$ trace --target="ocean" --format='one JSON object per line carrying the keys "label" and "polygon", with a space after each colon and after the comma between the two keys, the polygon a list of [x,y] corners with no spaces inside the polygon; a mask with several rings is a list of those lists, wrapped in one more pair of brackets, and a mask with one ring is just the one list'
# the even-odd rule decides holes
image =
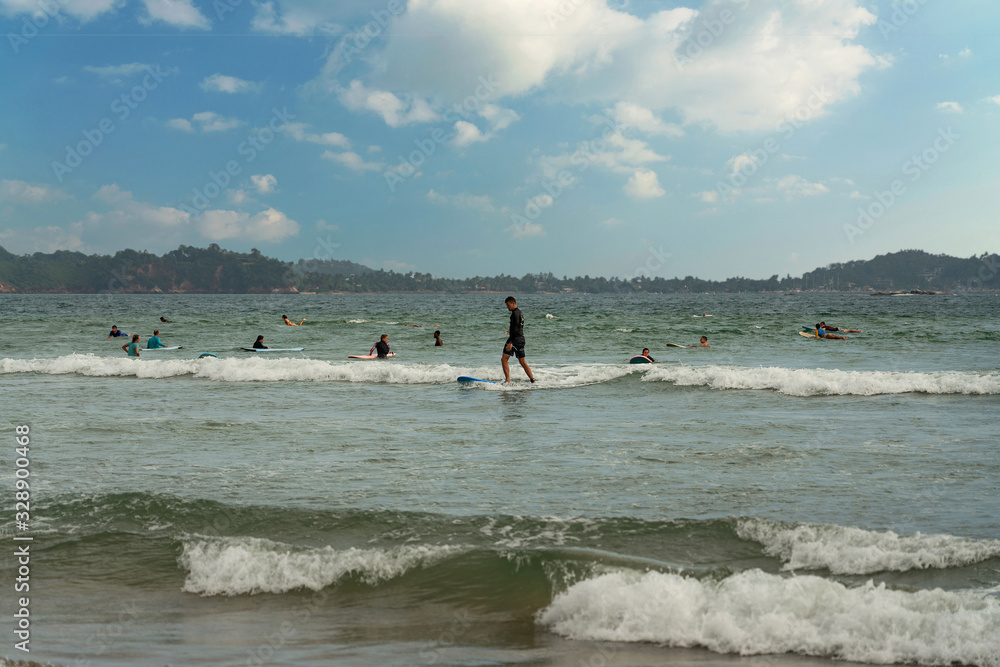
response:
{"label": "ocean", "polygon": [[[56,665],[528,665],[532,666],[673,665],[777,667],[842,663],[1000,666],[1000,294],[876,297],[857,294],[737,295],[518,295],[536,386],[512,362],[512,385],[459,386],[460,374],[498,381],[508,315],[501,294],[407,295],[106,295],[0,295],[0,423],[7,435],[0,457],[4,496],[0,657]],[[111,325],[184,348],[125,358],[121,339],[105,339]],[[842,342],[807,339],[796,332],[819,321],[863,331]],[[348,361],[347,354],[365,354],[383,332],[397,356],[389,361]],[[240,351],[259,335],[272,347],[304,347],[304,352],[261,355]],[[28,483],[31,517],[20,526],[14,516],[18,481]],[[17,451],[16,427],[28,426],[30,450]],[[626,364],[645,346],[657,364]],[[666,343],[693,345],[707,335],[711,348],[673,348]],[[282,325],[280,315],[307,322],[299,328]],[[23,575],[29,591],[12,593]],[[445,345],[432,346],[436,326]]]}

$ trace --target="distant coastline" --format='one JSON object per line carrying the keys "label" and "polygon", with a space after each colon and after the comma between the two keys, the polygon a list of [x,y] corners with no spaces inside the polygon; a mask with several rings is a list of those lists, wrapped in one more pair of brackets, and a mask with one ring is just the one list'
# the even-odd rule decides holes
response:
{"label": "distant coastline", "polygon": [[884,296],[907,294],[930,295],[1000,291],[1000,256],[994,253],[962,259],[913,249],[819,268],[797,277],[773,275],[765,280],[735,277],[720,281],[688,277],[642,276],[630,279],[583,276],[559,278],[550,273],[456,279],[437,277],[427,273],[376,270],[348,260],[305,260],[286,262],[265,256],[255,248],[249,254],[230,251],[213,244],[206,248],[183,246],[162,255],[123,249],[112,256],[60,251],[51,254],[15,255],[0,247],[0,294],[308,294],[389,293],[439,294],[446,293],[541,293],[548,294],[645,293],[682,294],[686,293],[865,294]]}

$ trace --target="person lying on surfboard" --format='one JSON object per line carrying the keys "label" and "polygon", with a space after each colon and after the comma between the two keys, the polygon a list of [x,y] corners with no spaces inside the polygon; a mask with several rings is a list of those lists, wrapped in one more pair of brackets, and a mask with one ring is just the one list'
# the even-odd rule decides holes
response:
{"label": "person lying on surfboard", "polygon": [[836,327],[828,325],[824,322],[820,322],[818,326],[821,327],[827,331],[837,332],[854,333],[860,333],[862,330],[843,329]]}
{"label": "person lying on surfboard", "polygon": [[845,340],[848,338],[845,336],[839,336],[834,334],[823,328],[822,323],[818,323],[816,326],[816,332],[817,338],[834,339]]}
{"label": "person lying on surfboard", "polygon": [[707,336],[702,336],[698,345],[687,346],[690,348],[697,347],[707,348],[711,347],[708,342]]}
{"label": "person lying on surfboard", "polygon": [[282,315],[282,319],[285,324],[291,326],[299,326],[307,320],[304,318],[297,324],[293,322],[288,319],[287,315]]}
{"label": "person lying on surfboard", "polygon": [[256,349],[271,349],[263,343],[264,337],[263,335],[258,335],[258,336],[252,347]]}
{"label": "person lying on surfboard", "polygon": [[108,338],[117,337],[127,337],[127,334],[124,332],[119,330],[116,325],[112,325],[111,331],[108,335]]}
{"label": "person lying on surfboard", "polygon": [[388,334],[382,334],[379,341],[372,347],[369,354],[377,354],[377,358],[384,359],[388,357],[390,351],[390,347],[388,343]]}

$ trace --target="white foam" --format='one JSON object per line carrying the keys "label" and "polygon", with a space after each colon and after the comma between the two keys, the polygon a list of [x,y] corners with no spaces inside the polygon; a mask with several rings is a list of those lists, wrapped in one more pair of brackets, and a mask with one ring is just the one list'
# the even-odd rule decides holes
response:
{"label": "white foam", "polygon": [[[504,379],[499,364],[481,367],[461,367],[448,364],[422,364],[393,361],[352,361],[334,362],[305,358],[271,358],[251,356],[199,359],[130,359],[126,357],[100,357],[90,354],[75,354],[49,359],[0,359],[0,375],[17,373],[72,374],[95,377],[131,377],[153,379],[187,376],[219,382],[272,382],[295,381],[407,384],[453,384],[459,376],[465,375],[498,381]],[[498,385],[481,385],[485,388],[500,390],[540,387],[573,387],[603,382],[638,371],[626,365],[584,364],[561,367],[533,369],[541,384],[531,385],[517,364],[510,364],[515,384],[509,387]]]}
{"label": "white foam", "polygon": [[185,540],[179,562],[188,572],[182,591],[209,596],[272,593],[280,593],[303,588],[319,590],[349,575],[359,576],[365,582],[372,585],[398,577],[410,570],[435,563],[461,551],[459,547],[447,546],[411,545],[389,548],[335,550],[331,547],[300,549],[265,539],[246,537],[211,538],[196,537]]}
{"label": "white foam", "polygon": [[753,569],[718,581],[705,581],[654,571],[643,574],[626,571],[605,574],[574,584],[537,615],[539,623],[571,639],[655,643],[678,647],[704,647],[717,652],[746,655],[791,653],[878,664],[910,662],[927,665],[948,665],[954,662],[987,667],[1000,667],[1000,601],[969,592],[947,592],[940,589],[906,592],[869,584],[855,588],[815,576],[782,577]]}
{"label": "white foam", "polygon": [[[561,367],[533,368],[533,373],[538,382],[531,385],[526,376],[517,364],[510,363],[512,385],[493,384],[483,384],[477,386],[489,391],[532,390],[555,388],[570,388],[607,382],[642,370],[630,365],[582,364]],[[481,368],[482,374],[472,376],[499,382],[503,380],[502,374],[497,367]]]}
{"label": "white foam", "polygon": [[545,316],[546,319],[557,319],[557,317],[549,313],[548,312]]}
{"label": "white foam", "polygon": [[369,320],[363,319],[350,319],[345,322],[356,324],[365,323],[369,322]]}
{"label": "white foam", "polygon": [[952,371],[942,371],[934,373],[882,371],[844,371],[833,369],[792,369],[777,367],[761,367],[755,368],[724,365],[702,365],[698,366],[654,366],[644,377],[644,381],[663,381],[685,386],[707,386],[714,389],[771,390],[795,396],[838,395],[874,395],[919,392],[935,394],[1000,394],[1000,375]]}
{"label": "white foam", "polygon": [[904,571],[916,569],[958,567],[977,563],[1000,555],[1000,540],[976,540],[946,535],[925,535],[918,533],[901,537],[892,531],[878,532],[834,525],[791,524],[761,519],[745,519],[738,522],[737,533],[743,539],[756,541],[763,545],[766,554],[782,559],[784,570],[813,569],[826,569],[835,574],[867,574],[886,571]]}

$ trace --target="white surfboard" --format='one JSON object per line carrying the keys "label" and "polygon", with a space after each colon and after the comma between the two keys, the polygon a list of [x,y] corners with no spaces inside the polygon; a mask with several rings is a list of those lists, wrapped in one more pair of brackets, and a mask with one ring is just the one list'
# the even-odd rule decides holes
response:
{"label": "white surfboard", "polygon": [[288,348],[263,348],[241,347],[243,351],[263,353],[272,352],[296,352],[304,350],[304,347]]}
{"label": "white surfboard", "polygon": [[156,348],[141,348],[142,352],[151,352],[173,350],[182,349],[183,346],[175,345],[177,346],[168,346]]}

